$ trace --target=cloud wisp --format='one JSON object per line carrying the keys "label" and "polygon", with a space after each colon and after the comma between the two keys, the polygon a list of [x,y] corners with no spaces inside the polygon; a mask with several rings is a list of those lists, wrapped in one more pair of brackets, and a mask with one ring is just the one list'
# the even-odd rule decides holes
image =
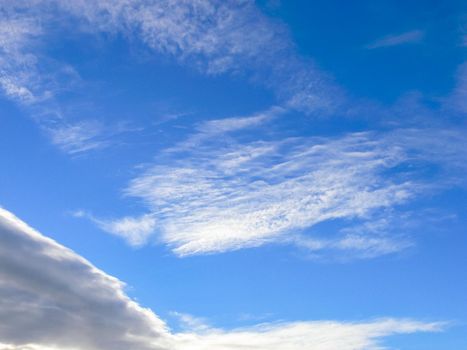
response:
{"label": "cloud wisp", "polygon": [[[39,48],[49,39],[50,27],[42,25],[53,19],[53,25],[66,31],[71,29],[63,24],[73,22],[74,34],[84,33],[98,35],[102,33],[119,33],[136,39],[152,50],[170,56],[182,64],[193,66],[204,74],[213,75],[228,73],[243,76],[273,90],[280,104],[309,113],[329,114],[342,103],[342,91],[308,59],[298,56],[285,25],[264,15],[253,1],[218,1],[214,0],[186,1],[167,0],[155,2],[141,0],[119,1],[94,1],[62,2],[54,0],[37,0],[3,4],[6,10],[0,14],[0,32],[4,37],[0,44],[3,49],[0,55],[0,61],[8,62],[1,71],[0,84],[6,96],[23,105],[40,107],[41,111],[55,109],[50,117],[55,121],[64,118],[66,124],[71,122],[59,110],[60,103],[55,97],[57,91],[72,84],[62,84],[67,73],[67,80],[76,78],[77,73],[72,67],[53,60]],[[85,152],[96,147],[77,147]]]}
{"label": "cloud wisp", "polygon": [[24,108],[45,132],[50,136],[52,143],[67,153],[76,154],[103,147],[106,143],[101,129],[96,121],[82,119],[78,121],[74,121],[64,115],[56,98],[57,94],[75,85],[81,79],[74,68],[61,62],[56,61],[42,53],[42,48],[47,36],[47,31],[42,24],[40,16],[33,11],[19,14],[7,5],[0,13],[0,77],[0,89],[6,97],[14,101]]}
{"label": "cloud wisp", "polygon": [[389,35],[379,39],[370,44],[365,47],[368,49],[374,49],[390,47],[398,46],[406,44],[411,44],[418,43],[422,41],[425,35],[424,31],[420,30],[415,30],[403,33],[394,35]]}
{"label": "cloud wisp", "polygon": [[[439,187],[453,179],[448,173],[454,174],[465,169],[462,159],[466,142],[463,132],[431,130],[404,129],[388,132],[362,132],[327,138],[313,137],[288,138],[278,141],[255,141],[247,143],[235,143],[235,128],[230,137],[224,136],[225,142],[221,142],[215,133],[199,132],[188,138],[197,142],[184,142],[159,156],[159,160],[130,182],[124,194],[143,200],[150,211],[140,217],[129,217],[113,220],[96,220],[100,227],[109,232],[126,238],[130,244],[140,245],[154,239],[168,245],[177,256],[216,253],[258,246],[269,243],[294,244],[315,251],[352,251],[358,255],[370,257],[399,251],[411,245],[409,237],[404,237],[404,232],[388,235],[386,229],[392,225],[390,212],[418,197],[433,186],[429,178],[422,179],[426,168],[438,169]],[[327,237],[313,231],[315,225],[331,221],[345,222],[349,227],[336,230],[338,234]],[[210,125],[223,125],[221,121],[210,121]],[[356,221],[358,229],[350,229]],[[442,146],[449,140],[450,147]],[[231,117],[226,124],[233,124]]]}
{"label": "cloud wisp", "polygon": [[0,208],[0,316],[3,321],[0,327],[0,350],[45,350],[62,349],[89,350],[124,349],[171,350],[226,350],[244,348],[258,350],[285,349],[296,350],[305,348],[310,349],[372,350],[380,349],[383,338],[396,334],[407,334],[419,332],[433,332],[442,330],[444,324],[437,322],[426,323],[408,319],[382,319],[365,322],[318,321],[264,324],[249,328],[230,330],[215,329],[195,322],[193,328],[180,333],[171,332],[165,323],[149,309],[143,308],[125,294],[122,282],[98,269],[77,254],[36,231],[6,210]]}
{"label": "cloud wisp", "polygon": [[326,114],[334,111],[343,99],[342,91],[310,60],[298,56],[285,24],[264,15],[253,1],[219,1],[215,0],[181,1],[166,0],[155,2],[139,0],[104,2],[84,1],[68,3],[59,2],[57,6],[100,31],[118,32],[137,37],[146,45],[155,51],[170,55],[183,64],[194,66],[202,72],[211,75],[226,73],[246,75],[255,81],[265,85],[274,91],[282,104],[310,113]]}

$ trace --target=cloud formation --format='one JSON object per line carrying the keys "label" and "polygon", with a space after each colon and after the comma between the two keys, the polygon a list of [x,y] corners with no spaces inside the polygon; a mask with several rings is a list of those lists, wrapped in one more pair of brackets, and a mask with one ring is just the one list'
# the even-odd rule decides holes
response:
{"label": "cloud formation", "polygon": [[15,345],[14,350],[30,344],[55,348],[67,348],[92,350],[103,349],[126,349],[130,348],[147,349],[167,348],[167,329],[164,323],[150,311],[141,307],[125,295],[123,283],[99,270],[87,261],[70,250],[45,237],[5,210],[0,208],[0,317],[3,321],[0,327],[0,343]]}
{"label": "cloud formation", "polygon": [[97,2],[84,0],[77,2],[58,2],[58,7],[100,31],[117,32],[136,37],[152,49],[172,56],[182,63],[191,65],[208,74],[219,74],[223,73],[244,74],[272,89],[284,104],[310,113],[328,113],[340,103],[340,90],[308,59],[304,59],[297,54],[285,24],[264,15],[252,0],[232,0],[224,1],[212,0],[182,1],[164,0],[155,2],[142,0],[106,1]]}
{"label": "cloud formation", "polygon": [[[151,240],[151,236],[167,245],[179,256],[222,252],[258,246],[268,243],[294,244],[315,251],[351,251],[364,257],[376,256],[401,250],[411,245],[410,239],[403,232],[388,234],[390,226],[399,227],[391,219],[390,211],[416,198],[437,186],[442,187],[465,169],[464,162],[466,139],[462,132],[453,130],[417,129],[402,129],[380,133],[372,132],[351,133],[334,137],[300,137],[271,141],[236,142],[235,133],[238,129],[226,130],[222,125],[251,125],[245,121],[259,118],[255,116],[250,119],[241,116],[236,124],[232,118],[209,122],[209,127],[203,124],[195,134],[158,157],[158,161],[132,180],[125,190],[127,196],[143,199],[149,210],[140,220],[136,217],[98,222],[101,228],[125,238],[132,244],[141,245]],[[347,222],[347,228],[338,229],[337,234],[326,237],[312,230],[316,224],[338,220]],[[221,125],[218,132],[230,134],[223,135],[224,143],[211,128],[215,125]],[[429,167],[435,170],[436,181],[424,175]],[[113,229],[129,222],[128,230]],[[150,229],[146,222],[149,218],[153,224]],[[352,221],[360,223],[352,229]]]}
{"label": "cloud formation", "polygon": [[[0,64],[0,86],[6,96],[24,106],[31,107],[29,111],[41,124],[45,122],[50,134],[60,133],[71,124],[80,124],[82,119],[73,122],[62,110],[58,92],[71,86],[70,82],[79,77],[74,68],[48,56],[42,48],[51,38],[52,27],[66,31],[73,30],[74,35],[82,33],[98,35],[102,33],[122,34],[126,37],[134,38],[156,52],[171,56],[182,64],[193,66],[201,72],[211,75],[228,73],[243,76],[272,90],[277,96],[279,103],[309,113],[329,114],[340,104],[342,95],[339,88],[308,59],[301,58],[296,52],[285,25],[264,15],[253,1],[237,0],[222,1],[212,0],[184,1],[165,0],[156,2],[143,0],[93,1],[86,0],[69,2],[51,0],[31,0],[20,2],[1,1],[3,10],[0,14]],[[65,152],[78,153],[98,148],[92,132],[82,137],[91,140],[82,147],[56,142]],[[71,30],[68,23],[74,23]],[[53,26],[43,25],[50,22]]]}
{"label": "cloud formation", "polygon": [[85,350],[130,349],[167,350],[226,350],[244,348],[259,350],[284,349],[296,350],[304,348],[322,350],[371,350],[381,349],[381,339],[394,334],[438,331],[442,329],[442,323],[425,323],[407,319],[383,319],[367,322],[352,323],[325,321],[266,324],[254,327],[229,331],[197,326],[180,334],[171,332],[163,321],[151,311],[142,307],[126,296],[122,282],[98,269],[74,252],[43,236],[6,210],[0,208],[0,317],[2,321],[0,328],[0,350],[42,350],[65,349]]}

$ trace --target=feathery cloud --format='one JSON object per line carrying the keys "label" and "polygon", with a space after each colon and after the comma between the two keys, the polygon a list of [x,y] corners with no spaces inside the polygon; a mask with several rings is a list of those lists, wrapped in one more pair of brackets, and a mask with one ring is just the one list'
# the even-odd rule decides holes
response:
{"label": "feathery cloud", "polygon": [[[148,215],[158,223],[153,232],[144,231],[146,241],[152,237],[167,245],[179,256],[224,252],[272,243],[294,244],[313,250],[353,251],[368,257],[395,252],[411,245],[410,239],[399,234],[388,235],[368,223],[380,219],[383,214],[418,197],[433,187],[423,175],[423,168],[433,167],[439,171],[438,187],[448,183],[454,175],[465,169],[464,162],[466,139],[461,132],[450,130],[432,130],[402,129],[383,133],[355,133],[333,138],[304,137],[290,138],[279,141],[259,141],[248,143],[237,143],[233,137],[227,142],[206,139],[195,134],[187,139],[197,139],[196,147],[175,147],[170,149],[169,157],[160,156],[159,161],[131,181],[124,193],[128,196],[142,199],[148,207]],[[359,226],[359,232],[346,229],[339,230],[337,236],[327,238],[312,231],[316,224],[332,220],[367,223]],[[130,231],[113,230],[112,225],[121,221],[117,219],[100,226],[108,231],[133,241],[134,234]],[[139,231],[138,217],[130,219],[135,231]],[[148,227],[143,219],[140,226]]]}

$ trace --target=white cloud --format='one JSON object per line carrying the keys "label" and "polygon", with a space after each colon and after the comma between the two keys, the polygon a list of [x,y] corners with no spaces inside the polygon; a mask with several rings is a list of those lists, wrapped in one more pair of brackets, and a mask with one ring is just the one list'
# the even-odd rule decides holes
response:
{"label": "white cloud", "polygon": [[155,231],[157,224],[156,219],[151,215],[143,215],[140,217],[126,217],[112,221],[93,219],[103,230],[125,238],[132,246],[139,246],[147,243],[148,239]]}
{"label": "white cloud", "polygon": [[400,334],[409,333],[417,330],[432,331],[438,329],[439,325],[435,324],[425,324],[408,320],[402,322],[391,319],[384,319],[366,323],[358,323],[314,322],[300,322],[285,324],[266,324],[247,329],[240,329],[227,332],[220,330],[213,329],[200,334],[180,334],[179,338],[182,344],[193,350],[229,350],[240,349],[263,350],[296,350],[301,349],[338,350],[357,350],[361,349],[372,350],[381,350],[385,348],[379,344],[378,338],[394,334]]}
{"label": "white cloud", "polygon": [[198,126],[197,130],[202,134],[212,136],[245,129],[251,127],[257,126],[271,120],[271,119],[284,112],[284,109],[280,107],[273,107],[268,110],[264,112],[251,116],[240,117],[236,117],[212,120],[203,122]]}
{"label": "white cloud", "polygon": [[324,221],[334,219],[364,217],[376,209],[393,206],[404,202],[416,192],[416,187],[409,182],[398,183],[386,181],[379,173],[401,161],[399,152],[396,147],[391,147],[377,141],[372,134],[353,134],[337,140],[326,140],[297,138],[278,142],[258,142],[248,145],[225,146],[216,150],[194,151],[187,157],[168,165],[157,165],[132,181],[125,193],[135,197],[143,198],[160,221],[161,240],[172,247],[175,253],[181,256],[231,250],[262,245],[268,242],[294,239],[294,233]]}
{"label": "white cloud", "polygon": [[[462,131],[402,129],[383,133],[355,133],[333,138],[291,138],[280,141],[262,141],[240,144],[224,135],[225,143],[216,138],[206,139],[202,130],[187,139],[199,141],[195,144],[184,142],[170,149],[170,155],[159,155],[159,161],[131,181],[124,194],[142,199],[147,205],[150,218],[158,222],[157,231],[144,230],[145,240],[150,236],[167,245],[179,256],[222,252],[257,246],[272,242],[299,245],[315,251],[346,251],[362,257],[371,257],[395,252],[409,247],[413,243],[403,230],[388,235],[390,226],[402,227],[386,221],[386,230],[376,230],[374,222],[389,214],[385,210],[396,208],[437,187],[450,186],[455,175],[464,169],[466,138]],[[353,231],[349,229],[337,231],[338,235],[323,236],[313,230],[314,225],[333,220],[358,221]],[[121,221],[106,221],[101,227],[110,232],[125,237],[131,242],[141,226],[147,228],[145,215],[140,223],[138,217],[127,218],[137,229],[117,232],[112,225]],[[437,167],[439,179],[422,179],[424,167]],[[210,125],[223,125],[221,121],[210,121]],[[313,234],[302,232],[311,229]],[[233,119],[227,119],[229,126]]]}
{"label": "white cloud", "polygon": [[366,48],[371,49],[390,47],[413,43],[417,43],[423,40],[425,33],[420,30],[415,30],[407,32],[401,34],[393,35],[389,35],[379,39],[372,43],[366,46]]}
{"label": "white cloud", "polygon": [[66,349],[83,350],[132,349],[165,350],[224,350],[244,348],[259,350],[296,350],[300,349],[333,350],[382,350],[381,339],[394,334],[440,331],[444,325],[440,323],[427,323],[406,319],[383,319],[366,322],[354,322],[318,321],[266,324],[248,328],[229,330],[215,329],[203,324],[202,320],[179,313],[188,328],[182,333],[172,333],[163,321],[150,310],[142,307],[125,295],[123,283],[99,270],[77,254],[35,231],[8,211],[0,208],[0,318],[2,322],[0,329],[0,350],[47,350]]}

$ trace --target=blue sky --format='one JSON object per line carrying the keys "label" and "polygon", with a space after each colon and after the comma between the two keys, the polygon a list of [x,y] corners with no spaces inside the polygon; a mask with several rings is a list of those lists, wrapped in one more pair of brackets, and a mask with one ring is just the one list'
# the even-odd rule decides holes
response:
{"label": "blue sky", "polygon": [[461,349],[467,346],[467,236],[467,161],[467,9],[463,1],[292,1],[134,0],[61,2],[54,0],[0,1],[0,208],[0,318],[9,320],[0,327],[0,350],[99,349],[323,349]]}

